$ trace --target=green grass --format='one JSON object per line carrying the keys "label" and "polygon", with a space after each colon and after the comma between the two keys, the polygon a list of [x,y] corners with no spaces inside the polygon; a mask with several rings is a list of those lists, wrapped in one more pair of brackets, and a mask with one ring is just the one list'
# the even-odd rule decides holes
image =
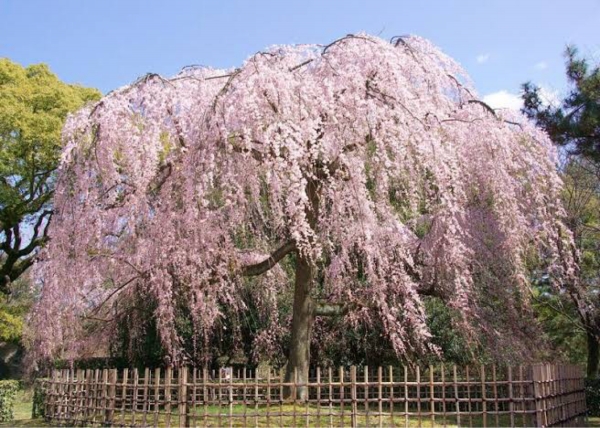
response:
{"label": "green grass", "polygon": [[[197,406],[190,414],[190,425],[211,427],[226,426],[238,427],[251,426],[267,427],[290,426],[320,427],[331,426],[350,426],[352,422],[349,405],[345,407],[343,413],[341,407],[330,407],[296,404],[272,405],[269,410],[264,406],[244,406],[239,404],[230,406]],[[359,406],[355,424],[360,427],[370,426],[401,427],[407,426],[412,428],[417,427],[429,428],[435,426],[458,427],[456,415],[436,416],[434,421],[428,416],[423,416],[420,421],[415,415],[408,418],[396,412],[393,416],[384,409],[382,416],[364,414],[364,407]],[[50,425],[42,419],[31,419],[32,396],[30,391],[19,391],[15,401],[14,414],[16,419],[9,423],[0,423],[0,427],[32,427],[61,425],[58,421]],[[156,415],[152,412],[147,413],[145,421],[141,412],[135,414],[135,423],[139,425],[154,426],[156,421],[158,426],[165,427],[168,416],[163,409]],[[115,410],[114,426],[132,424],[134,415],[131,411],[121,412]],[[472,427],[483,426],[482,416],[478,415],[470,417],[461,413],[461,426]],[[486,426],[510,426],[510,418],[506,415],[499,415],[497,423],[494,415],[487,415]],[[170,426],[178,426],[177,406],[173,406],[170,418]],[[600,417],[589,418],[589,427],[600,427]],[[515,420],[515,426],[522,426],[522,419],[518,416]]]}
{"label": "green grass", "polygon": [[[449,414],[444,417],[437,415],[434,420],[429,416],[423,415],[420,419],[415,416],[406,417],[397,411],[393,415],[384,409],[381,416],[377,415],[375,408],[371,408],[370,414],[366,414],[364,407],[358,407],[356,421],[352,419],[350,406],[345,406],[343,410],[338,406],[330,407],[287,403],[282,405],[273,405],[268,409],[264,406],[245,406],[241,405],[223,406],[197,406],[189,414],[189,425],[194,426],[219,427],[224,426],[238,427],[253,426],[263,427],[294,426],[316,427],[335,426],[350,426],[354,423],[360,427],[373,426],[420,427],[427,428],[435,426],[458,427],[456,415]],[[115,411],[113,421],[116,426],[128,425],[157,426],[179,426],[179,420],[177,409],[174,405],[169,413],[162,407],[159,413],[149,412],[144,416],[143,412],[138,412],[134,415],[130,410],[123,412]],[[460,421],[462,426],[472,427],[483,426],[484,422],[481,415],[468,416],[462,413]],[[494,415],[487,415],[486,426],[510,426],[510,418],[506,415],[500,415],[497,420]],[[524,423],[521,418],[515,418],[515,425],[520,426]],[[531,421],[526,421],[526,425],[531,425]],[[101,422],[100,418],[97,423]]]}

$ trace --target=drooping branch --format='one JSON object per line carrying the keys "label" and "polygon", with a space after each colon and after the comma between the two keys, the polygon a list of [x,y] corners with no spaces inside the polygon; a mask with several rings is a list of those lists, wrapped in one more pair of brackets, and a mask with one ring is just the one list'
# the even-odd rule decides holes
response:
{"label": "drooping branch", "polygon": [[158,194],[160,190],[170,176],[172,172],[172,163],[168,162],[160,167],[158,173],[153,181],[149,187],[150,194],[154,194],[154,195]]}
{"label": "drooping branch", "polygon": [[519,123],[512,121],[499,118],[494,109],[486,103],[484,101],[476,99],[471,99],[467,101],[467,104],[477,104],[481,106],[488,112],[501,122],[517,126],[522,129],[523,129],[522,125]]}
{"label": "drooping branch", "polygon": [[287,255],[291,253],[296,251],[296,245],[294,241],[288,241],[274,251],[271,255],[261,262],[256,264],[248,265],[241,268],[241,274],[244,276],[255,276],[260,275],[266,272],[272,268],[282,259]]}
{"label": "drooping branch", "polygon": [[490,113],[494,116],[497,117],[495,110],[493,108],[483,101],[476,99],[471,99],[466,102],[469,104],[477,104],[481,106]]}
{"label": "drooping branch", "polygon": [[98,313],[100,310],[111,298],[131,284],[135,282],[134,281],[143,277],[145,273],[135,275],[113,289],[98,305],[94,307],[90,313],[92,316]]}
{"label": "drooping branch", "polygon": [[[19,250],[18,255],[20,257],[26,256],[32,252],[35,248],[47,241],[47,231],[53,212],[52,210],[46,210],[40,214],[36,223],[33,228],[33,235],[29,244],[25,247]],[[43,222],[46,218],[46,222],[41,237],[39,234],[39,230]]]}

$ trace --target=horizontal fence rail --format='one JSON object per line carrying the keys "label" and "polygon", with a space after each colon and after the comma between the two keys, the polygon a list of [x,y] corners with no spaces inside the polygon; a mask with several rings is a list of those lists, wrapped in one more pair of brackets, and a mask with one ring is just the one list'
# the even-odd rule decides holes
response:
{"label": "horizontal fence rail", "polygon": [[[43,380],[45,418],[59,424],[117,426],[205,426],[209,427],[280,426],[406,426],[582,426],[586,412],[583,373],[579,367],[555,365],[536,365],[513,368],[486,367],[468,368],[430,366],[426,369],[399,367],[316,369],[311,372],[307,382],[298,382],[298,376],[286,383],[281,372],[225,369],[210,371],[196,368],[128,370],[55,370],[50,379]],[[292,398],[302,389],[306,392],[301,400]]]}

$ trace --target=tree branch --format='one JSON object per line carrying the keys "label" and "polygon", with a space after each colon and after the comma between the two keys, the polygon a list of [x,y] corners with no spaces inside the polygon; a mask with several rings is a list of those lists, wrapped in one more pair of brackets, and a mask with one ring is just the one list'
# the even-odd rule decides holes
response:
{"label": "tree branch", "polygon": [[[33,235],[30,242],[27,246],[22,249],[18,250],[18,257],[21,257],[27,255],[37,248],[41,244],[45,241],[46,237],[47,226],[50,221],[53,212],[50,210],[45,210],[39,216],[36,223],[33,228]],[[41,239],[38,239],[39,233],[39,229],[42,224],[44,220],[49,215],[46,226],[44,228],[43,234]]]}
{"label": "tree branch", "polygon": [[517,126],[522,129],[523,129],[522,125],[519,123],[513,121],[505,120],[502,119],[498,117],[494,109],[486,103],[483,101],[476,99],[469,99],[471,100],[467,100],[467,104],[478,104],[484,108],[484,109],[490,113],[496,118],[501,121],[505,123]]}
{"label": "tree branch", "polygon": [[291,253],[296,251],[296,246],[294,241],[288,241],[281,246],[277,249],[269,256],[261,262],[256,264],[244,266],[241,269],[241,274],[244,276],[255,276],[260,275],[266,272],[276,265],[279,261],[287,255]]}
{"label": "tree branch", "polygon": [[103,301],[91,310],[90,314],[94,315],[98,313],[101,308],[116,294],[135,281],[143,276],[143,274],[139,274],[141,275],[136,275],[119,285],[115,288],[105,297]]}
{"label": "tree branch", "polygon": [[346,315],[350,309],[348,305],[323,303],[317,303],[317,304],[314,310],[314,315],[323,317],[342,316]]}

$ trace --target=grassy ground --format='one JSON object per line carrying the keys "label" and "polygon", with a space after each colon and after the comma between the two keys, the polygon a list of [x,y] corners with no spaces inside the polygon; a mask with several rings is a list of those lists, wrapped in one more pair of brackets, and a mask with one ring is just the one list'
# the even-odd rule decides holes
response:
{"label": "grassy ground", "polygon": [[[333,426],[350,426],[352,422],[350,415],[349,408],[345,408],[343,416],[340,408],[333,408],[295,405],[287,404],[280,407],[272,407],[268,415],[265,408],[257,408],[235,405],[230,408],[226,406],[221,408],[210,406],[205,408],[200,406],[195,409],[190,418],[190,425],[214,427],[225,426],[241,427],[248,426],[271,427],[284,426],[301,426],[310,427]],[[412,417],[407,419],[403,416],[386,414],[381,417],[363,414],[357,416],[356,425],[361,426],[377,426],[381,425],[386,427],[395,426],[424,427],[441,426],[456,427],[458,422],[454,416],[449,416],[445,418],[438,417],[433,421],[428,417],[423,417],[420,422],[417,418]],[[32,401],[31,391],[20,391],[16,398],[14,410],[15,420],[9,423],[0,423],[0,427],[42,427],[53,426],[40,419],[31,419]],[[139,413],[135,415],[135,425],[155,426],[165,426],[168,415],[162,413],[156,416],[152,413],[147,414],[146,419]],[[470,427],[483,426],[483,421],[480,416],[469,417],[461,415],[460,425]],[[114,421],[116,426],[132,424],[133,415],[129,413],[122,414],[116,411]],[[510,420],[503,415],[496,421],[495,417],[487,416],[486,426],[510,426]],[[178,426],[177,408],[174,408],[170,418],[170,426]],[[589,427],[600,427],[600,417],[589,418]],[[515,425],[520,426],[523,422],[519,419],[515,421]],[[233,416],[231,425],[228,419]]]}

